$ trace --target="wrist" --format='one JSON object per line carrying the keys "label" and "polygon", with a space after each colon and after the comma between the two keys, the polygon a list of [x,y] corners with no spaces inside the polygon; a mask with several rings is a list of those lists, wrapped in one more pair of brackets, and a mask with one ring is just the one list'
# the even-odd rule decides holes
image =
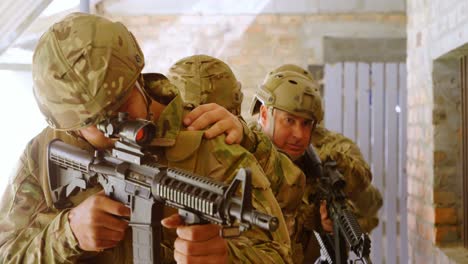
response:
{"label": "wrist", "polygon": [[243,136],[240,145],[250,152],[250,153],[254,153],[256,150],[258,142],[258,140],[256,136],[248,126],[245,120],[240,116],[238,116],[238,119],[242,126],[243,130]]}

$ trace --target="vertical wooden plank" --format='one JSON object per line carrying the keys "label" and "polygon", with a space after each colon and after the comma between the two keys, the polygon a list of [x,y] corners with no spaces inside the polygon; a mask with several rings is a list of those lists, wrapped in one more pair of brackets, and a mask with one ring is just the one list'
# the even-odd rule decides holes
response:
{"label": "vertical wooden plank", "polygon": [[342,132],[342,115],[343,111],[342,96],[343,72],[343,63],[337,63],[335,64],[327,64],[325,67],[325,73],[324,80],[325,78],[324,89],[324,106],[325,112],[324,121],[325,127],[333,131]]}
{"label": "vertical wooden plank", "polygon": [[[381,63],[372,63],[371,68],[371,90],[372,96],[371,101],[372,109],[371,113],[372,123],[372,128],[371,132],[373,140],[373,143],[371,151],[372,155],[372,162],[371,166],[373,175],[373,183],[380,191],[384,195],[383,183],[384,173],[384,124],[384,76],[384,65]],[[383,216],[383,210],[379,210],[380,225],[372,232],[372,249],[371,254],[372,260],[376,263],[383,263],[385,259],[385,253],[383,245],[383,227],[385,223],[385,219]]]}
{"label": "vertical wooden plank", "polygon": [[461,142],[462,159],[463,195],[462,194],[463,217],[462,234],[463,244],[465,248],[468,248],[468,192],[465,190],[468,190],[468,124],[468,79],[468,56],[463,56],[460,61],[461,81],[462,107],[461,121],[462,129],[462,144]]}
{"label": "vertical wooden plank", "polygon": [[400,111],[398,120],[399,128],[399,155],[398,153],[399,161],[399,172],[398,170],[399,178],[399,188],[398,192],[399,202],[400,228],[399,232],[400,238],[400,254],[399,264],[408,263],[408,244],[407,221],[407,194],[408,196],[407,187],[406,160],[407,124],[407,92],[406,63],[400,63],[399,66],[399,105]]}
{"label": "vertical wooden plank", "polygon": [[385,98],[386,102],[385,107],[386,134],[385,145],[386,152],[385,163],[385,189],[384,208],[386,212],[386,228],[385,232],[386,238],[387,255],[386,256],[387,264],[396,264],[397,248],[397,211],[396,202],[397,198],[395,195],[398,191],[397,186],[398,174],[397,176],[398,166],[398,131],[397,114],[395,110],[397,105],[398,93],[398,68],[396,63],[389,63],[385,65]]}
{"label": "vertical wooden plank", "polygon": [[365,159],[369,164],[371,163],[370,148],[371,144],[370,137],[370,105],[370,68],[369,64],[365,63],[358,63],[358,70],[357,74],[358,78],[357,84],[358,82],[357,93],[358,93],[357,100],[358,109],[357,114],[358,126],[357,133],[357,143]]}
{"label": "vertical wooden plank", "polygon": [[356,94],[357,74],[357,64],[353,62],[344,62],[344,81],[343,85],[344,89],[343,94],[344,94],[343,101],[344,99],[343,128],[343,134],[352,140],[356,142],[356,125],[357,121],[356,112]]}
{"label": "vertical wooden plank", "polygon": [[462,108],[461,120],[462,130],[462,141],[461,145],[462,159],[463,195],[462,199],[463,213],[462,234],[463,244],[465,248],[468,248],[468,186],[468,120],[468,56],[463,56],[460,61],[460,76],[461,80]]}

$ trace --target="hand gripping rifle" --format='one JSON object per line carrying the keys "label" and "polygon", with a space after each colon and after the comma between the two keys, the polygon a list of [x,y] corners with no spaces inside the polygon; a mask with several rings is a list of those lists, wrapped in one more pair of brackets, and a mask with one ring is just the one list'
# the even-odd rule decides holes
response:
{"label": "hand gripping rifle", "polygon": [[[157,156],[149,154],[145,147],[153,138],[156,130],[155,124],[145,120],[137,120],[129,121],[125,113],[120,113],[118,117],[106,120],[97,127],[109,137],[119,136],[111,153],[96,150],[93,154],[56,139],[48,144],[48,163],[49,183],[55,208],[62,209],[74,206],[68,198],[79,190],[83,190],[101,184],[107,196],[128,206],[131,210],[130,224],[133,235],[133,263],[160,263],[160,250],[162,209],[164,205],[176,208],[186,224],[214,223],[222,226],[220,235],[224,237],[233,237],[254,226],[274,232],[278,226],[278,218],[256,211],[252,206],[252,196],[251,175],[249,170],[241,169],[229,185],[174,168],[168,168],[157,163]],[[240,187],[241,197],[235,195]]]}
{"label": "hand gripping rifle", "polygon": [[342,263],[347,263],[346,246],[356,256],[357,260],[350,260],[349,263],[372,263],[370,259],[370,239],[368,235],[363,232],[354,214],[350,209],[346,201],[347,197],[343,190],[346,183],[343,177],[336,167],[336,162],[332,161],[328,161],[322,164],[311,144],[306,151],[312,167],[319,177],[318,188],[318,199],[327,201],[327,210],[334,224],[334,240],[329,234],[321,234],[315,231],[314,234],[321,248],[320,250],[321,256],[316,262],[321,264]]}

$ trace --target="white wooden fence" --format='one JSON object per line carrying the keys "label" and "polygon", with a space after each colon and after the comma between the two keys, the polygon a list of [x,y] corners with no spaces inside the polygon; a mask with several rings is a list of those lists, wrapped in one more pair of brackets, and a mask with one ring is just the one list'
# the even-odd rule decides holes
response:
{"label": "white wooden fence", "polygon": [[355,141],[360,148],[365,158],[371,166],[373,175],[373,184],[381,191],[385,203],[379,213],[380,225],[371,233],[371,257],[374,263],[381,263],[392,264],[397,263],[404,264],[408,263],[407,223],[406,152],[406,63],[375,63],[346,62],[325,65],[324,88],[325,126],[331,130],[339,132]]}

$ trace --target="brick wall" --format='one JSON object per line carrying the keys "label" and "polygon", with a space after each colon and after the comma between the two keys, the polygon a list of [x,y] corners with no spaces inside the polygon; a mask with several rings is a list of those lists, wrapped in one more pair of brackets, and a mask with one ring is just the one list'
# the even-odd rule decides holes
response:
{"label": "brick wall", "polygon": [[322,40],[325,36],[340,37],[373,38],[400,38],[405,37],[405,29],[406,19],[404,14],[375,14],[309,15],[231,15],[227,16],[217,15],[179,15],[123,16],[104,14],[112,19],[121,21],[128,26],[142,45],[143,50],[146,55],[147,65],[144,71],[152,71],[165,72],[167,68],[177,60],[183,57],[195,54],[205,54],[217,57],[227,62],[233,69],[236,75],[243,85],[244,96],[243,111],[243,116],[249,117],[247,112],[250,105],[254,90],[263,79],[267,72],[284,63],[292,63],[300,65],[305,68],[310,64],[323,64],[323,45]]}
{"label": "brick wall", "polygon": [[433,201],[434,205],[435,243],[441,245],[446,245],[454,242],[456,243],[461,241],[461,226],[462,215],[461,206],[462,196],[461,157],[461,140],[460,136],[461,126],[461,95],[459,71],[459,61],[456,59],[436,60],[433,65],[433,79],[434,101],[433,119],[434,131],[434,174],[433,185],[434,192]]}
{"label": "brick wall", "polygon": [[461,130],[460,117],[461,111],[458,57],[452,54],[468,37],[463,41],[468,15],[466,1],[433,1],[409,0],[407,4],[408,26],[407,30],[408,104],[408,146],[407,151],[409,252],[411,263],[467,263],[467,250],[460,248],[462,215],[461,210],[461,195],[462,189],[460,156]]}

